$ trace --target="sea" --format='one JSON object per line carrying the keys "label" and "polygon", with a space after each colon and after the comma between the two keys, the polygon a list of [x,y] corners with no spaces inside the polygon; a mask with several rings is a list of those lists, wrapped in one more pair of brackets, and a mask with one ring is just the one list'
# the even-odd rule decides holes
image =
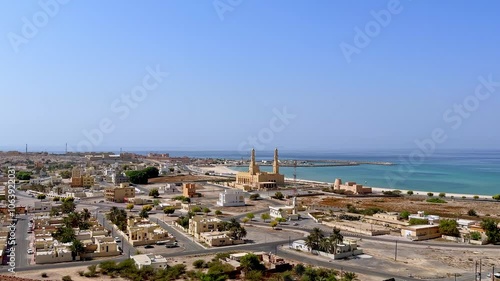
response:
{"label": "sea", "polygon": [[[389,162],[395,164],[390,166],[363,164],[356,166],[317,167],[297,167],[295,171],[293,167],[281,167],[279,171],[289,178],[293,178],[295,172],[298,179],[326,182],[332,182],[337,178],[347,181],[354,181],[361,184],[374,187],[411,190],[479,195],[491,195],[500,194],[500,150],[448,150],[436,151],[426,154],[409,150],[347,151],[295,151],[279,150],[280,160],[313,160],[317,161],[326,160],[341,160],[363,162]],[[250,159],[250,152],[236,151],[190,151],[172,150],[168,151],[156,150],[143,150],[136,149],[127,151],[140,154],[157,153],[168,153],[173,157],[180,157],[184,156],[202,158],[214,158],[238,160]],[[257,161],[269,161],[273,159],[273,151],[256,151]],[[248,167],[229,167],[238,171],[247,171]],[[272,167],[263,165],[260,170],[271,171]]]}
{"label": "sea", "polygon": [[[489,195],[500,194],[500,150],[452,150],[442,151],[426,154],[420,152],[401,150],[392,150],[390,151],[337,152],[307,151],[302,152],[292,151],[280,151],[280,159],[295,160],[338,160],[378,162],[389,162],[395,164],[390,166],[365,164],[356,166],[316,167],[297,167],[295,172],[298,179],[326,182],[333,182],[336,178],[340,178],[344,181],[354,181],[361,184],[374,187],[464,194],[479,195]],[[171,151],[170,156],[184,156],[210,158],[239,159],[249,159],[250,154],[237,151]],[[268,161],[273,159],[273,151],[258,151],[256,155],[257,161]],[[289,178],[293,178],[294,172],[294,167],[281,167],[279,171]],[[229,167],[239,171],[247,171],[248,167]],[[273,167],[263,166],[260,170],[271,171]]]}

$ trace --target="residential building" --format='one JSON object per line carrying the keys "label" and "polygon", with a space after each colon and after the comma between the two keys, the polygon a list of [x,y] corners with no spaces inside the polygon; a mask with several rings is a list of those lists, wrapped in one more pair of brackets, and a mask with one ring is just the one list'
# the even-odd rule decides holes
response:
{"label": "residential building", "polygon": [[246,242],[243,240],[234,240],[229,237],[226,233],[227,232],[212,231],[214,232],[203,232],[199,234],[199,239],[200,241],[205,243],[210,246],[214,247],[223,246],[234,245],[243,244]]}
{"label": "residential building", "polygon": [[245,206],[244,193],[244,192],[237,190],[229,190],[227,189],[225,190],[219,194],[219,199],[216,204],[219,206],[225,207],[234,206]]}
{"label": "residential building", "polygon": [[131,256],[135,263],[138,268],[141,269],[145,266],[149,266],[156,269],[164,269],[168,267],[167,260],[166,258],[160,255],[150,254],[142,254],[140,255],[135,255]]}
{"label": "residential building", "polygon": [[94,184],[94,179],[91,175],[83,174],[81,169],[77,167],[74,167],[72,171],[71,186],[72,187],[92,187]]}
{"label": "residential building", "polygon": [[127,183],[129,182],[129,178],[122,173],[114,173],[111,175],[112,181],[112,183],[117,186],[118,186],[123,183]]}
{"label": "residential building", "polygon": [[123,183],[119,185],[121,186],[120,187],[116,187],[108,188],[105,190],[105,199],[108,201],[114,202],[121,203],[128,201],[129,198],[134,198],[135,196],[135,187],[130,187],[127,183]]}
{"label": "residential building", "polygon": [[189,228],[188,233],[196,237],[197,238],[199,238],[200,233],[204,232],[208,232],[217,231],[222,227],[223,223],[223,221],[217,218],[213,218],[201,216],[195,216],[189,220]]}
{"label": "residential building", "polygon": [[401,234],[402,236],[412,240],[415,241],[425,240],[437,238],[441,237],[441,234],[439,230],[439,225],[414,225],[412,226],[406,226],[401,228]]}
{"label": "residential building", "polygon": [[411,220],[412,218],[415,219],[422,219],[427,220],[429,224],[433,225],[434,224],[439,224],[440,218],[440,216],[434,215],[425,215],[425,212],[423,211],[418,211],[417,214],[413,214],[409,215],[408,219]]}
{"label": "residential building", "polygon": [[195,197],[196,195],[196,184],[194,183],[184,183],[183,186],[183,196],[190,198]]}
{"label": "residential building", "polygon": [[355,182],[347,182],[344,184],[342,184],[342,180],[340,179],[335,179],[334,186],[334,190],[344,190],[348,192],[352,192],[354,194],[367,194],[372,193],[372,188],[365,187],[362,185]]}
{"label": "residential building", "polygon": [[241,172],[237,173],[236,178],[235,186],[242,189],[247,190],[254,190],[271,189],[276,188],[279,186],[284,185],[285,181],[284,175],[279,173],[279,169],[278,150],[275,150],[274,154],[273,173],[263,172],[260,171],[260,167],[256,164],[255,155],[255,149],[252,149],[251,154],[251,159],[248,172]]}
{"label": "residential building", "polygon": [[270,215],[272,219],[280,218],[284,218],[288,220],[297,220],[299,219],[298,208],[296,200],[296,196],[292,198],[292,203],[291,205],[281,206],[269,206]]}
{"label": "residential building", "polygon": [[129,218],[127,226],[128,240],[133,246],[150,245],[160,241],[167,241],[172,242],[176,240],[175,237],[171,236],[168,232],[157,224],[150,221],[146,219],[134,218]]}

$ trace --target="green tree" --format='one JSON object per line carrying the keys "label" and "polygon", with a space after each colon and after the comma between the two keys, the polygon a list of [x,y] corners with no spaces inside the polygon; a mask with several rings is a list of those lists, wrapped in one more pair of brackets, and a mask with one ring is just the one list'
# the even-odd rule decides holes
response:
{"label": "green tree", "polygon": [[45,199],[46,199],[46,195],[44,194],[38,194],[37,197],[37,199],[41,200],[41,201]]}
{"label": "green tree", "polygon": [[67,200],[67,198],[65,198],[65,199],[61,205],[61,212],[65,214],[70,213],[75,211],[76,207],[76,205],[73,200]]}
{"label": "green tree", "polygon": [[72,244],[70,248],[70,249],[72,253],[73,257],[80,256],[83,252],[84,254],[84,246],[82,242],[76,239],[74,239],[73,241],[72,239]]}
{"label": "green tree", "polygon": [[303,264],[297,264],[293,269],[294,273],[299,276],[302,276],[304,273],[306,268],[305,267]]}
{"label": "green tree", "polygon": [[169,207],[165,207],[163,210],[164,213],[168,215],[166,216],[169,216],[175,212],[175,208],[170,206]]}
{"label": "green tree", "polygon": [[246,217],[242,219],[243,224],[246,224],[249,220],[250,222],[250,219]]}
{"label": "green tree", "polygon": [[135,207],[133,203],[129,203],[128,205],[127,203],[126,209],[130,211],[133,209],[135,208],[133,207]]}
{"label": "green tree", "polygon": [[19,180],[30,180],[31,178],[31,173],[29,172],[21,171],[16,173],[16,178]]}
{"label": "green tree", "polygon": [[72,174],[71,171],[67,170],[63,170],[65,171],[62,171],[59,173],[60,175],[63,179],[67,179],[71,178]]}
{"label": "green tree", "polygon": [[126,175],[129,179],[131,183],[136,184],[147,184],[148,182],[148,178],[147,174],[143,171],[126,171],[125,173]]}
{"label": "green tree", "polygon": [[407,190],[407,194],[411,196],[412,195],[415,193],[411,190],[409,190],[408,192]]}
{"label": "green tree", "polygon": [[474,195],[473,197],[475,200],[479,199],[479,196],[478,195]]}
{"label": "green tree", "polygon": [[445,235],[450,236],[458,237],[460,234],[458,228],[458,224],[456,220],[448,220],[444,219],[440,221],[439,225],[439,229],[441,233]]}
{"label": "green tree", "polygon": [[143,209],[139,212],[139,217],[144,219],[149,218],[149,214],[147,210]]}
{"label": "green tree", "polygon": [[152,211],[153,207],[150,205],[147,205],[143,206],[142,210],[144,210],[148,212]]}
{"label": "green tree", "polygon": [[280,224],[286,222],[286,219],[284,218],[276,218],[276,221]]}
{"label": "green tree", "polygon": [[215,213],[216,216],[220,216],[224,213],[220,210],[216,210]]}
{"label": "green tree", "polygon": [[246,216],[248,219],[253,220],[255,217],[256,216],[252,213],[248,213]]}
{"label": "green tree", "polygon": [[59,227],[52,235],[54,238],[60,242],[64,243],[68,243],[73,241],[74,239],[75,241],[75,233],[72,227]]}
{"label": "green tree", "polygon": [[281,200],[285,197],[284,196],[281,192],[276,192],[274,195],[275,198],[279,200]]}
{"label": "green tree", "polygon": [[198,206],[193,207],[191,210],[191,211],[195,213],[197,213],[202,212],[202,208]]}
{"label": "green tree", "polygon": [[273,221],[270,222],[270,226],[274,229],[278,224],[278,222],[273,220]]}
{"label": "green tree", "polygon": [[240,264],[243,271],[247,273],[251,271],[262,271],[264,268],[259,259],[255,254],[250,253],[246,255],[240,258]]}
{"label": "green tree", "polygon": [[55,197],[54,196],[53,201],[56,202],[60,201],[60,197]]}
{"label": "green tree", "polygon": [[427,193],[428,197],[432,197],[435,195],[431,192],[429,192]]}
{"label": "green tree", "polygon": [[405,210],[400,213],[400,217],[403,219],[407,219],[409,218],[410,212],[406,210]]}
{"label": "green tree", "polygon": [[495,243],[500,242],[500,230],[498,227],[498,223],[496,220],[489,218],[484,218],[481,223],[481,227],[485,230],[487,238],[490,243]]}
{"label": "green tree", "polygon": [[149,191],[149,196],[156,198],[158,198],[160,196],[159,192],[157,188],[155,188]]}
{"label": "green tree", "polygon": [[203,211],[203,213],[207,214],[211,212],[211,211],[208,207],[204,207],[202,211]]}
{"label": "green tree", "polygon": [[496,200],[500,200],[500,194],[495,194],[497,195],[492,196],[492,199]]}
{"label": "green tree", "polygon": [[439,192],[439,197],[443,198],[446,197],[446,193],[442,192],[440,194]]}
{"label": "green tree", "polygon": [[262,215],[261,213],[261,218],[265,223],[266,221],[267,220],[271,218],[269,213],[264,213]]}
{"label": "green tree", "polygon": [[148,178],[155,178],[159,176],[159,170],[155,167],[148,167],[143,170]]}

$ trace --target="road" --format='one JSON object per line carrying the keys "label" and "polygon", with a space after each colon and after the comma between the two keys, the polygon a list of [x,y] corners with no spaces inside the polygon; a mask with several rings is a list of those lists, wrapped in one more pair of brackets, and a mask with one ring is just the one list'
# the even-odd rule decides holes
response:
{"label": "road", "polygon": [[[166,230],[175,237],[178,242],[179,246],[184,248],[186,252],[187,251],[199,251],[204,250],[204,248],[192,240],[194,239],[189,237],[184,233],[181,233],[181,231],[176,229],[176,228],[169,225],[157,218],[156,223]],[[154,221],[153,217],[151,220]]]}
{"label": "road", "polygon": [[16,262],[16,268],[26,267],[29,266],[29,258],[33,258],[33,255],[28,255],[27,252],[29,245],[30,241],[29,240],[31,235],[27,235],[28,228],[29,216],[25,215],[17,215],[18,221],[16,227],[16,241],[17,245],[15,246]]}

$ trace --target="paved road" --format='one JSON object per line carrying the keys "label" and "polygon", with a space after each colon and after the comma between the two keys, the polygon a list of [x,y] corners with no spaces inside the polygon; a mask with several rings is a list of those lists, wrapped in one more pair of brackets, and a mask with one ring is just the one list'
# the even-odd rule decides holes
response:
{"label": "paved road", "polygon": [[16,241],[17,245],[15,246],[16,262],[16,268],[26,267],[29,266],[29,260],[27,260],[33,256],[27,254],[27,250],[29,246],[30,240],[29,242],[29,237],[27,233],[28,228],[29,216],[25,215],[17,215],[18,221],[16,227]]}
{"label": "paved road", "polygon": [[[157,218],[156,219],[156,223],[166,230],[175,237],[178,242],[179,246],[184,248],[186,252],[187,251],[197,251],[204,250],[204,248],[192,240],[194,239],[189,237],[184,233],[183,233],[179,230],[167,224],[161,220]],[[154,221],[154,218],[151,218],[152,221]]]}

